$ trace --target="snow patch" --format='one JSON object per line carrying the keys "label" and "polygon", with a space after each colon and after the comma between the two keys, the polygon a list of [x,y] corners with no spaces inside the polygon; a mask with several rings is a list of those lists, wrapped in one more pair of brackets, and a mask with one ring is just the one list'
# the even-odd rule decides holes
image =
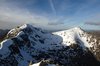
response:
{"label": "snow patch", "polygon": [[40,62],[36,63],[28,66],[40,66],[40,63],[42,62]]}

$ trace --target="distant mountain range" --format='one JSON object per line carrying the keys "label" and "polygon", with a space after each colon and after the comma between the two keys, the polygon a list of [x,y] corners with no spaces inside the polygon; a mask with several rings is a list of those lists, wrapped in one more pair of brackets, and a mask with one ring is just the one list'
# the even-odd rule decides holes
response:
{"label": "distant mountain range", "polygon": [[6,37],[6,39],[1,42],[0,45],[0,65],[3,66],[100,66],[100,40],[99,40],[94,36],[85,31],[78,27],[73,28],[68,30],[59,31],[55,32],[49,32],[45,31],[40,28],[32,27],[34,26],[27,24],[25,24],[21,26],[10,30],[7,34]]}

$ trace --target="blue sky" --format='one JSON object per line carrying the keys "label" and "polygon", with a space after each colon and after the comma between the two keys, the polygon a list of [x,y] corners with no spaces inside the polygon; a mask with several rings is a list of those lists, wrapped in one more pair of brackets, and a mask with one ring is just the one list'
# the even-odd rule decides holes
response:
{"label": "blue sky", "polygon": [[12,28],[18,25],[24,24],[25,23],[29,23],[34,25],[35,26],[36,26],[52,30],[61,29],[66,29],[79,26],[84,29],[91,29],[100,30],[100,0],[0,0],[0,28]]}

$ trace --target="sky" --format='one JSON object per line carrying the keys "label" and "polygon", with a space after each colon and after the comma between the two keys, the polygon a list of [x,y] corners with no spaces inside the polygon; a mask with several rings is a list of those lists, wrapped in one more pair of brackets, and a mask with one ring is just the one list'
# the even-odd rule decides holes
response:
{"label": "sky", "polygon": [[100,0],[0,0],[0,29],[10,29],[15,27],[19,25],[28,24],[32,24],[34,26],[49,30],[58,30],[67,29],[75,27],[81,27],[82,29],[91,30],[100,30]]}

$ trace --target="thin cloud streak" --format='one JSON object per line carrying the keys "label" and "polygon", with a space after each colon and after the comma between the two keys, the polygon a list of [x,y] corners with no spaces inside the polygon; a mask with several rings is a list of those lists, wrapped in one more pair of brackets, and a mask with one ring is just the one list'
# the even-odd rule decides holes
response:
{"label": "thin cloud streak", "polygon": [[54,14],[56,15],[56,9],[55,8],[52,0],[49,0],[51,8]]}
{"label": "thin cloud streak", "polygon": [[100,22],[85,22],[86,25],[89,25],[100,26]]}

